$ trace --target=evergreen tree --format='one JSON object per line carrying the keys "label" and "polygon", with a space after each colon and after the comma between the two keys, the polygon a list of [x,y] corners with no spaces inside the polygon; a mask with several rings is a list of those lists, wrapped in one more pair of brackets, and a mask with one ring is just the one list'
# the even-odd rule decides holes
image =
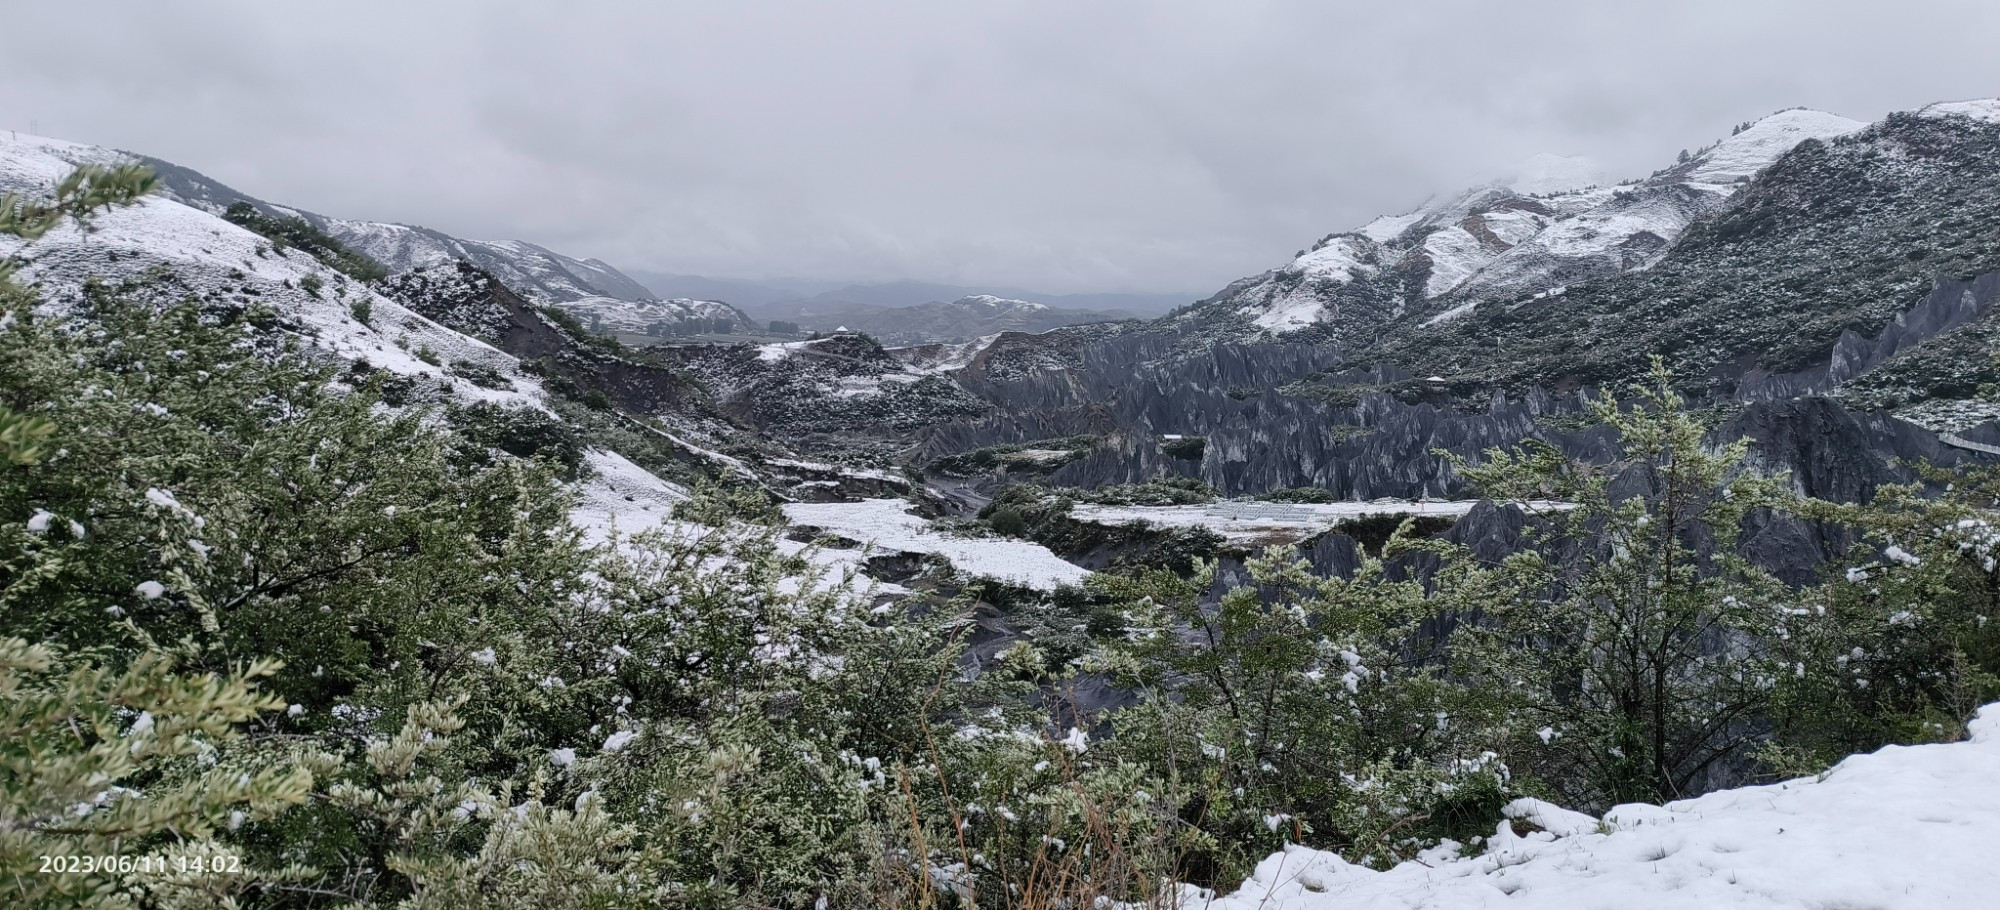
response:
{"label": "evergreen tree", "polygon": [[1704,774],[1721,765],[1745,762],[1759,738],[1779,666],[1770,653],[1771,634],[1795,604],[1792,592],[1737,551],[1744,520],[1757,513],[1800,509],[1785,477],[1761,477],[1744,469],[1747,441],[1709,447],[1701,424],[1673,389],[1671,372],[1655,357],[1649,382],[1633,387],[1629,407],[1608,397],[1592,403],[1592,417],[1617,431],[1622,453],[1603,465],[1567,459],[1547,444],[1533,443],[1512,452],[1493,450],[1477,467],[1455,458],[1459,470],[1488,495],[1522,500],[1557,499],[1572,505],[1540,514],[1525,549],[1508,557],[1500,567],[1512,592],[1491,602],[1480,622],[1460,629],[1465,665],[1493,691],[1511,696],[1523,729],[1536,731],[1512,753],[1575,806],[1603,807],[1626,801],[1665,801],[1702,793]]}

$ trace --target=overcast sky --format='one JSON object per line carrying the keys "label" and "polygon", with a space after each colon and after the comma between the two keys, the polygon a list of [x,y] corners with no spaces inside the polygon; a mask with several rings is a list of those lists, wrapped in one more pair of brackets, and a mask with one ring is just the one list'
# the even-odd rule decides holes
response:
{"label": "overcast sky", "polygon": [[1313,239],[1493,175],[1536,152],[1591,155],[1619,175],[1642,175],[1762,114],[1800,104],[1868,120],[1933,100],[2000,95],[2000,2],[1799,0],[1304,2],[1126,0],[563,2],[419,0],[332,2],[66,2],[8,4],[0,63],[0,126],[143,152],[194,168],[255,196],[343,217],[410,222],[476,238],[522,238],[627,268],[744,278],[907,279],[1073,291],[1207,292],[1278,264]]}

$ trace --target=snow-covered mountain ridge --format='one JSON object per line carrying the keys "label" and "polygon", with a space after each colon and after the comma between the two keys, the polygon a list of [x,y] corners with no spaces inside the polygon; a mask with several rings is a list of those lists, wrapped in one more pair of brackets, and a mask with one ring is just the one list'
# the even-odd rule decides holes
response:
{"label": "snow-covered mountain ridge", "polygon": [[1648,178],[1617,185],[1599,185],[1603,174],[1588,160],[1542,155],[1524,164],[1517,177],[1437,199],[1409,213],[1379,218],[1353,231],[1329,235],[1279,269],[1238,282],[1180,318],[1193,321],[1221,318],[1247,321],[1249,331],[1279,334],[1325,325],[1337,333],[1412,314],[1442,322],[1470,310],[1466,303],[1546,291],[1573,281],[1639,268],[1654,260],[1696,220],[1717,211],[1735,190],[1803,141],[1832,139],[1862,129],[1866,124],[1822,112],[1801,109],[1775,113]]}
{"label": "snow-covered mountain ridge", "polygon": [[652,323],[700,320],[729,325],[735,332],[753,328],[752,321],[734,308],[716,301],[676,301],[642,314],[640,304],[657,303],[657,296],[638,282],[599,259],[571,257],[530,242],[515,240],[470,240],[418,226],[333,217],[252,197],[192,169],[161,159],[100,149],[92,153],[104,161],[124,157],[152,166],[161,179],[164,196],[218,215],[234,204],[246,203],[273,217],[297,217],[386,267],[392,273],[442,266],[461,260],[471,262],[535,303],[567,307],[587,322],[594,314],[604,322],[642,334]]}
{"label": "snow-covered mountain ridge", "polygon": [[[30,244],[0,237],[0,257],[23,257],[22,278],[41,285],[47,297],[59,305],[76,297],[88,280],[122,281],[166,301],[191,298],[217,306],[268,305],[312,345],[332,355],[437,385],[442,391],[462,399],[538,407],[542,394],[537,380],[520,372],[515,359],[484,343],[434,323],[297,250],[275,250],[265,238],[170,197],[156,195],[129,207],[100,214],[88,229],[67,225]],[[0,191],[39,196],[78,164],[119,162],[124,156],[106,149],[15,134],[0,138]],[[460,365],[499,372],[506,387],[485,387],[453,377]]]}

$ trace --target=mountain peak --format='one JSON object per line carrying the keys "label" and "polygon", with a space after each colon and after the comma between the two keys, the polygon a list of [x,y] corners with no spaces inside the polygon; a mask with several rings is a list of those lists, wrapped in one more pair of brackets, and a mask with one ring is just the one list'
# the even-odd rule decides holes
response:
{"label": "mountain peak", "polygon": [[1826,112],[1803,108],[1796,108],[1775,113],[1755,121],[1696,157],[1697,165],[1688,172],[1686,179],[1696,183],[1727,184],[1750,178],[1807,139],[1826,140],[1858,131],[1869,124]]}
{"label": "mountain peak", "polygon": [[1005,298],[989,294],[977,294],[962,297],[952,302],[959,305],[973,305],[994,308],[1002,308],[1036,310],[1047,309],[1046,305],[1017,299]]}
{"label": "mountain peak", "polygon": [[1518,164],[1502,184],[1515,192],[1530,195],[1568,192],[1612,182],[1607,172],[1595,160],[1581,156],[1563,156],[1545,152],[1534,155]]}

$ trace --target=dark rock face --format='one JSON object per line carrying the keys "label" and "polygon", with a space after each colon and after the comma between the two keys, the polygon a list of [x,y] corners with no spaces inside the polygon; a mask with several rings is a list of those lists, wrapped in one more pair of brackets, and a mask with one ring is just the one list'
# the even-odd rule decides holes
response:
{"label": "dark rock face", "polygon": [[524,361],[535,361],[551,379],[567,382],[580,389],[598,391],[627,411],[644,414],[679,413],[699,409],[703,400],[685,374],[663,366],[637,362],[586,347],[494,277],[463,260],[451,266],[411,271],[383,281],[378,291],[444,326],[487,342]]}
{"label": "dark rock face", "polygon": [[1831,398],[1811,397],[1755,404],[1714,432],[1717,442],[1746,438],[1750,441],[1754,468],[1770,473],[1790,471],[1795,488],[1805,495],[1840,502],[1859,502],[1871,497],[1878,485],[1911,481],[1915,474],[1894,462],[1927,460],[1942,466],[1977,463],[1984,455],[1943,445],[1930,431],[1879,413],[1853,414]]}
{"label": "dark rock face", "polygon": [[1775,375],[1757,371],[1744,375],[1736,396],[1746,401],[1767,401],[1807,394],[1824,394],[1930,339],[1966,325],[1994,311],[1996,303],[2000,303],[2000,272],[1992,272],[1967,281],[1940,279],[1926,298],[1898,315],[1872,339],[1850,330],[1841,334],[1825,364],[1793,373]]}
{"label": "dark rock face", "polygon": [[788,346],[782,356],[769,357],[756,345],[665,345],[646,348],[647,354],[675,364],[701,380],[719,409],[749,427],[788,441],[816,434],[859,436],[901,443],[920,428],[984,413],[990,406],[942,375],[914,373],[873,339],[861,334],[839,334]]}

